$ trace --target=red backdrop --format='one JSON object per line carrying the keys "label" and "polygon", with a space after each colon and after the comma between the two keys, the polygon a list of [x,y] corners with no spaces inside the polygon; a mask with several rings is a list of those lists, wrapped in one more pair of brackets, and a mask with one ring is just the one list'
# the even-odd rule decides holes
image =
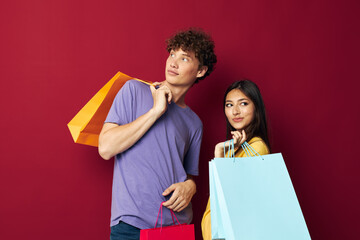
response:
{"label": "red backdrop", "polygon": [[109,239],[110,203],[113,161],[105,161],[100,158],[96,148],[74,144],[66,125],[87,101],[118,71],[140,78],[155,81],[163,81],[166,56],[164,40],[177,30],[191,26],[201,27],[213,35],[219,62],[213,74],[190,91],[186,101],[204,122],[204,134],[200,163],[201,176],[197,178],[198,191],[193,200],[197,240],[201,238],[200,222],[208,197],[208,162],[212,157],[214,144],[225,139],[225,130],[222,103],[223,92],[230,83],[244,76],[256,82],[262,90],[270,121],[271,138],[274,151],[283,153],[310,232],[313,239],[354,239],[359,236],[359,161],[355,151],[359,143],[359,102],[357,98],[359,74],[357,69],[359,62],[359,1],[316,1],[312,0],[294,1],[245,1],[185,0],[180,2],[162,1],[81,1],[69,0],[39,1],[14,0],[0,2],[0,76],[2,88],[0,96],[1,103],[0,220],[0,239]]}

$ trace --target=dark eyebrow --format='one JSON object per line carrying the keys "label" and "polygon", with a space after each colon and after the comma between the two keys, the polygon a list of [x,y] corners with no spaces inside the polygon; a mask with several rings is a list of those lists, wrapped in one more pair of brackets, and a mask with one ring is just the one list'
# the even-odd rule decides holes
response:
{"label": "dark eyebrow", "polygon": [[[245,101],[243,100],[249,101],[249,99],[245,98],[241,98],[236,100],[237,101]],[[231,100],[227,100],[224,102],[234,102]]]}
{"label": "dark eyebrow", "polygon": [[191,58],[191,56],[190,55],[186,53],[182,53],[182,56],[185,56]]}

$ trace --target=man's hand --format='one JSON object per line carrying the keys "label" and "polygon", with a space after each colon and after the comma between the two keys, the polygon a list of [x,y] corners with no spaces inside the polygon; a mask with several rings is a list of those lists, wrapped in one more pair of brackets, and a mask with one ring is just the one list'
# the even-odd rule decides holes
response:
{"label": "man's hand", "polygon": [[154,82],[152,86],[150,86],[150,88],[152,95],[154,103],[152,108],[155,113],[159,116],[160,116],[165,112],[167,108],[167,104],[170,104],[172,99],[172,94],[169,88],[165,85],[158,82]]}
{"label": "man's hand", "polygon": [[168,201],[164,202],[163,205],[164,206],[174,211],[179,212],[186,208],[189,204],[193,196],[196,192],[196,185],[194,181],[195,180],[189,179],[184,182],[181,182],[173,184],[164,191],[162,195],[165,196],[173,192],[172,196],[171,197]]}
{"label": "man's hand", "polygon": [[161,83],[154,83],[153,86],[150,86],[151,91],[154,101],[154,105],[149,111],[142,115],[132,122],[123,125],[119,125],[112,123],[105,123],[100,133],[99,138],[99,145],[98,149],[101,157],[107,160],[115,156],[115,155],[123,152],[134,145],[153,125],[162,114],[166,111],[168,103],[171,103],[172,98],[172,94],[169,88],[165,85],[161,85]]}

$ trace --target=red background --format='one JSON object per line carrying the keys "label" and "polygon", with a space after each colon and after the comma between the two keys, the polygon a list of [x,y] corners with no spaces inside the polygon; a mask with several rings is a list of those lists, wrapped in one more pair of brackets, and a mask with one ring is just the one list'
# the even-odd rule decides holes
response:
{"label": "red background", "polygon": [[212,157],[214,145],[225,138],[225,128],[222,107],[223,92],[230,83],[244,76],[256,82],[261,89],[266,103],[274,152],[282,152],[299,199],[312,239],[357,239],[359,235],[359,158],[356,153],[360,121],[358,93],[359,82],[359,1],[330,0],[274,1],[259,0],[247,1],[186,0],[182,1],[79,1],[71,0],[41,1],[14,0],[0,2],[0,58],[1,100],[0,223],[0,239],[109,239],[110,204],[113,162],[100,159],[96,148],[74,144],[66,125],[81,108],[118,70],[135,77],[155,81],[164,80],[164,68],[167,55],[164,40],[177,30],[193,26],[201,27],[211,33],[216,43],[218,65],[211,76],[191,89],[186,102],[203,120],[204,134],[200,163],[201,176],[197,178],[198,191],[193,200],[197,239],[201,239],[200,221],[208,198],[208,162]]}

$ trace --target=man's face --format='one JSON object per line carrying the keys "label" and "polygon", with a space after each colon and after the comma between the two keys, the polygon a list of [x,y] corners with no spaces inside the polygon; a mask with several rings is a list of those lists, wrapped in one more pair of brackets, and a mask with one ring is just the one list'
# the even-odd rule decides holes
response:
{"label": "man's face", "polygon": [[166,62],[166,67],[165,71],[166,81],[170,84],[174,85],[187,87],[188,86],[192,86],[195,81],[198,77],[202,77],[206,72],[207,68],[203,67],[199,69],[200,62],[195,56],[194,52],[186,52],[181,49],[171,50],[168,58]]}

